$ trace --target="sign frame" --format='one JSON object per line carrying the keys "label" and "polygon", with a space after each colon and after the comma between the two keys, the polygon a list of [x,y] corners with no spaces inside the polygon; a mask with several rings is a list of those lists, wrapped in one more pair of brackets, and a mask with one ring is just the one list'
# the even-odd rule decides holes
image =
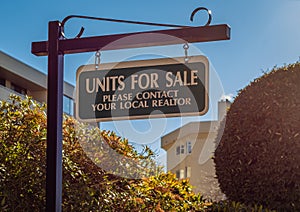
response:
{"label": "sign frame", "polygon": [[[185,57],[167,58],[161,58],[148,60],[128,61],[121,62],[117,63],[111,63],[97,64],[97,70],[95,64],[83,65],[78,68],[76,72],[76,104],[75,111],[76,117],[79,121],[86,122],[99,122],[121,120],[133,120],[137,119],[158,118],[166,118],[188,116],[199,116],[203,115],[207,113],[209,108],[209,60],[203,55],[198,55],[196,56]],[[187,72],[192,70],[191,64],[199,64],[199,63],[203,64],[205,70],[200,70],[201,72],[197,77],[201,85],[197,85],[199,90],[203,92],[198,95],[204,95],[203,99],[204,103],[195,101],[194,103],[197,103],[197,110],[200,104],[204,104],[204,107],[199,111],[182,112],[174,113],[165,113],[137,115],[128,115],[113,117],[115,116],[101,118],[95,116],[95,118],[82,118],[80,115],[80,107],[83,107],[80,102],[80,97],[83,97],[80,94],[82,88],[85,88],[85,86],[80,84],[80,77],[82,73],[89,74],[87,73],[95,74],[95,72],[100,73],[100,75],[104,75],[100,72],[110,73],[108,72],[119,72],[113,74],[116,74],[124,72],[124,73],[132,68],[141,68],[136,73],[140,71],[149,71],[149,75],[152,68],[152,71],[155,67],[159,67],[173,65],[184,65],[184,67],[187,67]],[[200,77],[200,74],[205,76],[202,80]],[[195,92],[192,92],[192,96],[195,97]],[[165,89],[164,87],[160,88],[161,91]],[[95,95],[94,100],[96,97],[96,93]],[[91,102],[86,103],[90,104]],[[176,91],[180,91],[179,89]],[[195,90],[196,88],[192,89]]]}

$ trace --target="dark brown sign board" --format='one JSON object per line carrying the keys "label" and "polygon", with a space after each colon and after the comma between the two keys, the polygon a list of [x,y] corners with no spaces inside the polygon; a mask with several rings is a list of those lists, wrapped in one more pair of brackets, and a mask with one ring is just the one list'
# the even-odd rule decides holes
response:
{"label": "dark brown sign board", "polygon": [[195,116],[204,115],[208,110],[208,91],[209,63],[207,58],[203,55],[190,57],[187,63],[185,57],[175,58],[169,58],[135,61],[131,61],[116,63],[100,64],[97,70],[95,65],[86,65],[82,66],[77,70],[76,87],[76,116],[80,121],[91,122],[98,122],[116,120],[155,118],[186,116]]}

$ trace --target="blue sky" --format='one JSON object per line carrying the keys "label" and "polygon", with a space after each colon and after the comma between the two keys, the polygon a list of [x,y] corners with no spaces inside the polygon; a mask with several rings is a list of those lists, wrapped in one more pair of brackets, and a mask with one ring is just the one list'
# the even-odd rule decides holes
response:
{"label": "blue sky", "polygon": [[[209,57],[221,79],[225,92],[236,95],[236,91],[242,88],[256,77],[260,76],[263,70],[270,69],[274,66],[297,61],[300,55],[300,20],[299,16],[300,6],[300,0],[266,0],[242,1],[232,0],[222,1],[218,0],[212,1],[203,1],[189,0],[185,1],[171,0],[160,1],[156,0],[148,1],[138,1],[134,0],[122,1],[97,1],[93,0],[79,1],[60,1],[56,0],[48,1],[1,1],[0,13],[1,23],[0,46],[1,50],[46,73],[47,63],[47,57],[36,57],[30,53],[31,41],[47,40],[48,22],[54,20],[61,20],[68,15],[74,14],[154,22],[179,24],[196,26],[205,23],[206,16],[202,14],[197,14],[193,23],[189,21],[190,14],[196,7],[204,6],[211,10],[213,14],[212,24],[221,24],[226,23],[232,27],[232,36],[230,41],[221,41],[195,44],[205,55]],[[151,30],[165,28],[92,21],[74,19],[67,23],[66,32],[68,37],[75,36],[82,24],[86,29],[84,36],[120,33]],[[87,59],[91,57],[92,53],[86,55],[79,54],[66,57],[65,70],[66,80],[74,84],[75,80],[74,70],[81,63],[86,63]]]}
{"label": "blue sky", "polygon": [[[189,21],[189,16],[194,9],[200,6],[206,7],[212,11],[213,19],[211,24],[227,24],[231,26],[231,40],[194,44],[196,48],[209,58],[219,78],[225,94],[235,96],[239,90],[246,86],[251,81],[257,77],[261,76],[263,71],[271,70],[275,65],[280,66],[298,61],[300,56],[300,0],[255,0],[249,1],[227,0],[202,1],[190,0],[181,1],[175,0],[153,1],[139,1],[135,0],[119,1],[114,0],[108,1],[85,0],[61,1],[56,0],[46,1],[29,0],[23,1],[10,0],[0,2],[0,21],[1,25],[0,42],[0,50],[18,59],[43,72],[47,72],[47,57],[37,57],[31,54],[31,42],[36,41],[47,40],[48,26],[48,21],[61,20],[71,14],[153,22],[197,26],[206,22],[206,15],[201,13],[197,14],[193,23]],[[86,28],[84,36],[113,34],[161,29],[164,27],[154,27],[73,19],[66,24],[66,37],[72,37],[76,35],[82,25]],[[66,55],[65,64],[65,80],[74,84],[75,82],[76,70],[79,66],[87,63],[94,53]],[[140,132],[135,137],[142,138],[153,133],[148,130],[157,123],[146,121],[136,121],[131,123]],[[183,121],[174,120],[165,122],[163,134],[172,130],[184,123],[195,120],[200,118],[190,118]],[[126,51],[103,53],[102,62],[116,61],[115,55],[122,54],[122,57],[126,57]],[[118,132],[125,136],[130,137],[124,129]],[[107,128],[116,127],[111,123],[106,123]],[[151,138],[157,144],[158,138]],[[129,123],[122,123],[121,127]]]}

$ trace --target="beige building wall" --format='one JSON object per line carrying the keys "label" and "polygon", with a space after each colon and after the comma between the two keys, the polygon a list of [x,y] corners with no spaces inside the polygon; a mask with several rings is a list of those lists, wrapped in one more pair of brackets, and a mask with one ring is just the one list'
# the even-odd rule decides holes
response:
{"label": "beige building wall", "polygon": [[27,95],[32,96],[32,97],[40,102],[47,102],[47,91],[28,91]]}
{"label": "beige building wall", "polygon": [[[161,147],[167,151],[167,170],[175,174],[180,179],[185,178],[189,178],[190,182],[193,187],[194,192],[201,193],[204,197],[216,200],[224,199],[225,197],[220,190],[218,182],[215,175],[215,166],[212,158],[215,148],[215,142],[219,125],[219,121],[206,121],[202,122],[192,122],[162,137],[161,142]],[[226,110],[224,111],[219,111],[219,119],[222,119],[230,102],[225,101],[219,103],[219,110]]]}

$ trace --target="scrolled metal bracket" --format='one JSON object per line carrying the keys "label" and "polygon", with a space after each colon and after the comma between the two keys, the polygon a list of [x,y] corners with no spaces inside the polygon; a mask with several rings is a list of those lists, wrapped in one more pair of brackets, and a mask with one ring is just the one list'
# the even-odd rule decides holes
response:
{"label": "scrolled metal bracket", "polygon": [[[65,33],[64,35],[64,30],[66,22],[74,18],[85,19],[103,21],[113,22],[122,23],[133,24],[140,25],[157,26],[164,27],[181,28],[185,28],[190,27],[192,26],[183,25],[167,24],[148,22],[136,21],[117,19],[105,18],[88,16],[78,15],[71,15],[64,18],[61,23],[61,33],[64,38],[66,38]],[[212,18],[212,15],[211,10],[208,9],[204,7],[197,7],[192,13],[189,20],[193,22],[195,14],[199,11],[203,10],[207,12],[208,16],[208,20],[204,26],[208,26],[211,22]],[[75,38],[80,38],[84,32],[84,27],[81,27],[80,31],[76,36]]]}
{"label": "scrolled metal bracket", "polygon": [[212,14],[211,10],[208,9],[204,7],[199,7],[195,9],[192,13],[190,17],[190,21],[191,21],[193,22],[195,14],[200,11],[202,10],[207,12],[208,16],[208,18],[207,23],[203,26],[209,26],[212,20]]}

